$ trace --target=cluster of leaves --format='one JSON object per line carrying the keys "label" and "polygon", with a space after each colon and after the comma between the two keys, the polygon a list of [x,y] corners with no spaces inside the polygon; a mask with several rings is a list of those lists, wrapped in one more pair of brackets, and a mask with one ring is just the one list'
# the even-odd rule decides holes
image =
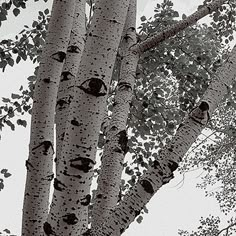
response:
{"label": "cluster of leaves", "polygon": [[23,30],[18,34],[20,35],[15,36],[15,40],[9,39],[5,39],[0,42],[0,67],[4,73],[7,66],[14,66],[15,63],[19,63],[22,60],[27,61],[25,60],[30,59],[34,63],[39,61],[39,57],[41,52],[42,45],[44,44],[45,40],[47,27],[49,19],[49,10],[47,9],[43,11],[45,12],[39,11],[38,20],[33,21],[31,29],[29,26],[25,25]]}
{"label": "cluster of leaves", "polygon": [[203,216],[200,220],[200,225],[197,229],[196,231],[192,231],[190,234],[188,231],[184,230],[179,230],[178,234],[181,236],[217,236],[224,235],[228,236],[233,235],[234,231],[235,233],[236,225],[235,218],[231,218],[227,223],[229,224],[225,227],[220,229],[219,225],[220,225],[221,222],[219,217],[215,217],[210,215],[209,217],[203,218]]}
{"label": "cluster of leaves", "polygon": [[[26,2],[29,0],[6,0],[1,4],[0,9],[0,28],[1,26],[3,21],[6,21],[10,10],[12,10],[12,12],[16,18],[21,12],[21,10],[26,8]],[[35,0],[33,1],[37,2],[40,0]],[[47,2],[49,0],[44,0],[44,2]]]}
{"label": "cluster of leaves", "polygon": [[[142,56],[139,63],[138,75],[136,80],[135,91],[133,99],[128,122],[128,126],[132,133],[129,142],[129,154],[132,154],[132,168],[126,162],[125,171],[130,177],[129,184],[132,186],[137,178],[151,164],[153,160],[158,158],[158,150],[164,146],[171,138],[187,112],[189,112],[199,100],[209,84],[212,75],[220,64],[221,59],[220,55],[224,54],[224,49],[219,40],[215,39],[214,31],[206,25],[195,25],[178,34],[177,36],[164,42],[154,49],[149,51]],[[157,4],[154,17],[149,19],[142,18],[143,22],[140,28],[140,37],[144,39],[165,28],[169,25],[176,23],[179,15],[173,8],[173,2],[165,0],[162,4]]]}
{"label": "cluster of leaves", "polygon": [[[2,174],[4,178],[9,178],[11,175],[8,171],[7,169],[2,169],[0,173]],[[4,187],[4,179],[0,178],[0,192]]]}
{"label": "cluster of leaves", "polygon": [[[9,126],[14,132],[15,128],[15,124],[26,127],[28,122],[24,119],[20,118],[15,119],[16,116],[20,117],[26,114],[31,114],[32,108],[32,101],[34,90],[34,86],[38,69],[38,65],[34,70],[34,75],[32,75],[27,78],[28,82],[28,88],[24,90],[23,86],[21,86],[18,93],[13,93],[11,94],[11,98],[2,98],[3,105],[0,106],[0,131],[4,128],[2,127]],[[0,138],[1,140],[1,136],[0,134]]]}
{"label": "cluster of leaves", "polygon": [[[234,1],[228,1],[211,14],[211,16],[213,20],[211,24],[212,29],[216,32],[216,35],[221,42],[223,42],[223,41],[227,44],[232,41],[233,41],[234,38],[233,33],[235,31],[236,11],[236,2]],[[204,4],[199,6],[200,9],[203,5],[204,5],[208,4],[214,0],[204,0]]]}

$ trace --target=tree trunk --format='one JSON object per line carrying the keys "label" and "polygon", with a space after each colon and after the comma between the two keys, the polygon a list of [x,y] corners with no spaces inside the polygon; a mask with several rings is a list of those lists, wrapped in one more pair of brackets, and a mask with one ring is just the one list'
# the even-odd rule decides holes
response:
{"label": "tree trunk", "polygon": [[57,164],[57,176],[54,182],[54,190],[52,209],[55,219],[54,225],[58,226],[56,230],[51,224],[47,223],[47,228],[51,234],[62,235],[78,235],[87,230],[88,222],[88,206],[90,202],[90,187],[93,174],[93,167],[95,163],[96,152],[99,133],[106,103],[107,88],[110,82],[113,68],[129,4],[129,0],[123,0],[119,1],[113,0],[98,0],[95,5],[91,25],[88,33],[75,84],[75,90],[74,97],[71,104],[66,127],[65,134],[60,157],[61,161]]}
{"label": "tree trunk", "polygon": [[65,57],[73,20],[74,5],[74,1],[68,0],[63,1],[54,1],[52,11],[46,43],[43,50],[35,87],[31,124],[31,130],[28,161],[26,161],[27,175],[24,199],[22,229],[22,235],[29,236],[43,235],[43,222],[47,220],[49,194],[51,181],[53,178],[52,165],[54,150],[54,116],[56,103],[56,99],[59,82],[59,78]]}
{"label": "tree trunk", "polygon": [[137,53],[130,52],[130,47],[136,44],[136,0],[130,0],[130,3],[122,38],[120,46],[120,55],[122,59],[121,64],[120,76],[115,97],[114,98],[113,111],[107,133],[101,163],[101,170],[98,179],[98,185],[96,193],[95,202],[93,206],[92,221],[91,229],[94,230],[104,222],[111,209],[113,209],[117,204],[119,197],[121,176],[123,168],[123,163],[124,157],[127,151],[127,140],[128,142],[126,127],[127,120],[130,108],[130,105],[133,93],[133,89],[135,81],[135,77],[136,69],[139,57]]}

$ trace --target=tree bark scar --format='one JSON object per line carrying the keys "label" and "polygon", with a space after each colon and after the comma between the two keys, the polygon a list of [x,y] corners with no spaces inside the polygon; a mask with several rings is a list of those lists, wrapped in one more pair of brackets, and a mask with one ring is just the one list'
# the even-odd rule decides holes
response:
{"label": "tree bark scar", "polygon": [[168,167],[170,168],[171,172],[174,172],[178,167],[178,163],[174,161],[170,160],[168,162]]}
{"label": "tree bark scar", "polygon": [[59,52],[52,54],[51,58],[52,56],[52,60],[53,59],[57,61],[62,63],[64,60],[66,56],[66,53],[61,51],[57,51]]}
{"label": "tree bark scar", "polygon": [[85,93],[90,94],[96,97],[105,96],[107,92],[107,88],[103,80],[96,78],[92,78],[83,82],[78,88],[82,89]]}
{"label": "tree bark scar", "polygon": [[74,213],[69,213],[63,216],[62,217],[64,222],[65,222],[69,225],[75,225],[78,221],[78,219]]}
{"label": "tree bark scar", "polygon": [[56,236],[56,233],[52,230],[52,226],[47,222],[45,222],[43,226],[43,229],[46,235],[48,236],[52,235]]}
{"label": "tree bark scar", "polygon": [[91,195],[89,194],[85,196],[82,200],[81,205],[86,206],[88,206],[90,203],[91,199]]}
{"label": "tree bark scar", "polygon": [[37,146],[33,148],[32,147],[32,151],[33,151],[42,146],[43,146],[44,149],[43,152],[44,155],[47,155],[50,148],[51,147],[53,151],[53,155],[55,153],[54,150],[53,145],[51,141],[46,140],[44,141]]}
{"label": "tree bark scar", "polygon": [[120,147],[124,154],[125,155],[128,151],[128,147],[127,142],[128,144],[128,139],[126,130],[123,130],[118,133],[119,137],[119,138],[118,142]]}
{"label": "tree bark scar", "polygon": [[82,171],[86,173],[88,173],[90,169],[92,169],[95,163],[94,161],[88,158],[80,157],[70,160],[70,166],[74,168]]}
{"label": "tree bark scar", "polygon": [[66,81],[68,81],[72,78],[69,77],[73,77],[72,73],[68,71],[63,71],[61,74],[61,82]]}
{"label": "tree bark scar", "polygon": [[65,185],[60,181],[56,178],[54,180],[54,189],[58,190],[59,191],[63,191],[65,189],[66,185]]}
{"label": "tree bark scar", "polygon": [[140,183],[141,185],[147,193],[152,194],[150,195],[154,194],[154,190],[152,184],[151,185],[150,181],[146,180],[141,180]]}
{"label": "tree bark scar", "polygon": [[75,45],[72,45],[68,47],[67,52],[74,53],[79,53],[80,51],[79,47]]}
{"label": "tree bark scar", "polygon": [[26,160],[25,165],[27,170],[30,171],[32,167],[34,169],[33,165],[29,162],[31,161]]}

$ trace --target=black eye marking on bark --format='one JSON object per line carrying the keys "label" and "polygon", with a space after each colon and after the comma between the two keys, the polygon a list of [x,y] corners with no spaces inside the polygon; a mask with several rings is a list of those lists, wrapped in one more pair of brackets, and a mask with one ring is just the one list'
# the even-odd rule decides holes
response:
{"label": "black eye marking on bark", "polygon": [[35,150],[40,147],[43,146],[44,149],[43,152],[44,155],[47,155],[50,148],[51,147],[53,151],[53,155],[55,153],[54,150],[53,146],[51,141],[46,140],[44,141],[37,146],[31,149],[33,150],[31,151]]}
{"label": "black eye marking on bark", "polygon": [[66,56],[66,53],[61,51],[57,51],[59,52],[52,54],[52,59],[56,60],[57,61],[62,63],[64,60]]}
{"label": "black eye marking on bark", "polygon": [[81,205],[86,206],[88,206],[90,203],[91,199],[91,195],[89,194],[87,195],[82,199],[83,201],[82,200]]}
{"label": "black eye marking on bark", "polygon": [[210,118],[209,115],[209,104],[207,102],[203,101],[198,107],[196,107],[190,112],[189,117],[196,122],[202,125],[206,125]]}
{"label": "black eye marking on bark", "polygon": [[82,125],[82,124],[78,122],[74,117],[72,121],[71,119],[71,124],[75,126],[78,126]]}
{"label": "black eye marking on bark", "polygon": [[56,178],[54,180],[54,188],[59,191],[63,191],[65,189],[66,185],[65,185],[60,181]]}
{"label": "black eye marking on bark", "polygon": [[32,167],[34,169],[33,165],[29,162],[31,161],[26,160],[25,165],[27,170],[30,171]]}
{"label": "black eye marking on bark", "polygon": [[54,231],[52,229],[51,225],[47,222],[45,222],[43,226],[43,229],[46,235],[48,236],[52,235],[56,235]]}
{"label": "black eye marking on bark", "polygon": [[68,47],[67,52],[74,53],[79,53],[80,51],[79,47],[74,45],[72,45]]}
{"label": "black eye marking on bark", "polygon": [[82,236],[91,236],[91,230],[89,228],[87,231],[82,234]]}
{"label": "black eye marking on bark", "polygon": [[80,179],[82,178],[81,175],[76,175],[68,174],[67,171],[63,171],[63,174],[66,176],[72,177]]}
{"label": "black eye marking on bark", "polygon": [[169,160],[168,162],[168,166],[173,173],[178,167],[178,163],[174,162],[176,161]]}
{"label": "black eye marking on bark", "polygon": [[163,177],[162,182],[163,186],[164,185],[170,182],[170,180],[174,178],[173,172],[172,174],[171,172],[170,176],[166,177]]}
{"label": "black eye marking on bark", "polygon": [[132,88],[130,84],[131,83],[124,82],[120,82],[118,83],[118,87],[121,91],[123,89],[132,90]]}
{"label": "black eye marking on bark", "polygon": [[73,77],[72,73],[68,71],[65,71],[61,73],[61,82],[71,80]]}
{"label": "black eye marking on bark", "polygon": [[83,82],[78,88],[82,89],[84,92],[92,95],[97,97],[106,95],[107,91],[107,88],[105,84],[101,79],[96,78],[92,78]]}
{"label": "black eye marking on bark", "polygon": [[127,142],[128,144],[128,139],[126,130],[123,130],[118,133],[119,137],[118,144],[119,142],[120,147],[122,150],[125,155],[127,153],[129,148],[128,147]]}
{"label": "black eye marking on bark", "polygon": [[90,169],[92,169],[95,164],[96,163],[92,160],[88,158],[80,157],[70,160],[70,166],[74,168],[82,171],[86,173],[88,173]]}
{"label": "black eye marking on bark", "polygon": [[63,99],[59,99],[56,104],[56,106],[60,106],[61,108],[64,104],[68,104],[68,102]]}
{"label": "black eye marking on bark", "polygon": [[152,194],[154,194],[154,190],[152,184],[151,185],[150,181],[146,180],[141,180],[140,183],[141,185],[147,193]]}
{"label": "black eye marking on bark", "polygon": [[47,78],[43,79],[43,83],[44,82],[48,84],[52,81],[50,81],[50,78]]}
{"label": "black eye marking on bark", "polygon": [[75,225],[78,221],[78,219],[74,213],[69,213],[63,216],[62,217],[64,222],[65,222],[69,225]]}
{"label": "black eye marking on bark", "polygon": [[50,181],[52,181],[54,177],[54,174],[52,174],[47,176],[43,179],[45,180]]}
{"label": "black eye marking on bark", "polygon": [[135,217],[137,217],[141,212],[141,210],[135,210]]}

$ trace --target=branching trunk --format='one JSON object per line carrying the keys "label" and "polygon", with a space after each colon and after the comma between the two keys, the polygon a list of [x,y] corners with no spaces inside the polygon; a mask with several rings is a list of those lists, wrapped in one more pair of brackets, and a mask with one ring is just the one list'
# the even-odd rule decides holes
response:
{"label": "branching trunk", "polygon": [[54,1],[46,42],[43,51],[35,87],[31,125],[31,130],[28,161],[26,161],[27,175],[24,200],[22,228],[22,235],[27,236],[43,235],[43,224],[46,220],[48,212],[48,203],[51,180],[53,180],[52,165],[54,150],[54,117],[59,80],[60,75],[65,57],[70,35],[73,19],[73,14],[75,5],[73,0],[67,0],[63,1]]}
{"label": "branching trunk", "polygon": [[236,72],[236,46],[235,46],[223,66],[217,70],[216,74],[212,80],[212,82],[205,93],[199,106],[194,109],[189,115],[183,124],[181,124],[177,130],[176,134],[170,143],[164,149],[160,151],[158,160],[155,160],[153,164],[145,174],[141,177],[137,183],[127,194],[124,199],[109,216],[106,220],[106,223],[92,235],[100,236],[106,236],[111,235],[119,229],[120,234],[124,231],[140,212],[144,206],[145,206],[160,187],[167,183],[174,177],[173,173],[178,167],[179,162],[180,162],[185,154],[204,128],[210,116],[216,108],[227,92],[227,90],[235,80]]}
{"label": "branching trunk", "polygon": [[122,32],[129,4],[129,0],[98,0],[95,5],[91,25],[88,33],[75,84],[75,92],[69,111],[65,134],[60,157],[61,161],[57,164],[57,176],[54,182],[54,192],[52,208],[53,208],[55,223],[53,224],[58,226],[56,230],[50,223],[46,224],[49,234],[64,235],[78,235],[82,233],[87,229],[88,223],[88,206],[90,202],[90,187],[93,174],[93,167],[95,163],[96,152],[99,133],[106,103],[107,88],[110,83],[111,77],[116,55]]}
{"label": "branching trunk", "polygon": [[123,32],[122,40],[120,46],[120,55],[122,59],[121,63],[120,78],[117,87],[116,94],[114,98],[113,111],[110,122],[104,147],[100,174],[98,178],[98,187],[96,193],[95,202],[93,206],[92,223],[92,230],[96,230],[97,227],[102,224],[110,211],[112,209],[116,206],[119,198],[121,174],[122,174],[124,157],[127,151],[127,136],[126,125],[133,93],[133,89],[135,81],[135,77],[136,69],[139,57],[137,53],[130,52],[130,47],[136,43],[136,0],[130,0],[130,4]]}
{"label": "branching trunk", "polygon": [[195,23],[202,18],[216,10],[223,4],[227,1],[225,0],[216,0],[211,3],[203,7],[185,19],[180,21],[177,23],[171,26],[165,30],[160,33],[158,33],[150,38],[132,47],[132,50],[140,54],[151,49],[152,48],[157,47],[159,43],[164,41],[169,38],[175,35],[179,32],[185,29],[189,26]]}

